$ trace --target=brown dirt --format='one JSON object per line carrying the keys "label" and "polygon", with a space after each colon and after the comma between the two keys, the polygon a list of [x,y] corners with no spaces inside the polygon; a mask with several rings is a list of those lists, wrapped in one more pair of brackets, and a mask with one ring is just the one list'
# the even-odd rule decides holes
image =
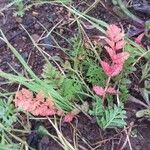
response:
{"label": "brown dirt", "polygon": [[[26,12],[26,15],[22,18],[14,17],[12,14],[12,10],[4,11],[4,16],[0,15],[0,27],[3,31],[6,36],[17,49],[21,54],[26,61],[27,59],[29,64],[35,72],[39,75],[41,74],[43,65],[45,61],[37,50],[33,48],[33,46],[25,31],[21,28],[20,23],[27,29],[30,34],[36,38],[40,37],[44,30],[42,26],[38,23],[40,22],[45,28],[49,30],[62,19],[63,20],[60,26],[56,27],[55,31],[59,33],[68,39],[74,35],[76,31],[76,24],[69,26],[69,15],[67,11],[63,8],[58,5],[48,5],[44,4],[46,5],[34,7],[30,10]],[[62,124],[62,131],[64,135],[69,142],[73,144],[73,140],[74,132],[78,133],[78,144],[80,145],[79,149],[83,149],[90,150],[94,149],[98,144],[97,150],[120,150],[125,141],[126,137],[124,130],[115,129],[103,131],[96,123],[95,118],[90,119],[83,114],[81,114],[73,121],[73,125],[67,124]],[[127,102],[126,107],[128,117],[127,122],[129,128],[131,122],[135,122],[132,128],[132,132],[133,132],[130,137],[130,140],[133,150],[150,150],[150,145],[149,141],[150,137],[150,129],[149,122],[145,120],[137,120],[135,116],[135,112],[141,107],[130,102]],[[46,136],[41,137],[36,133],[35,129],[37,122],[32,121],[32,127],[33,129],[31,134],[27,135],[27,140],[30,146],[31,146],[38,150],[60,150],[62,149],[53,139]],[[93,10],[89,12],[89,15],[99,18],[109,23],[114,23],[118,22],[123,24],[127,29],[129,22],[125,19],[121,20],[118,16],[114,15],[111,11],[112,7],[109,2],[107,9],[100,4],[96,6]],[[12,72],[12,69],[8,66],[10,65],[18,71],[24,70],[8,49],[4,43],[0,41],[0,69],[8,72]],[[80,10],[84,10],[90,5],[92,1],[84,1],[86,2],[75,1],[74,6]],[[64,55],[59,49],[50,47],[48,48],[43,48],[48,54],[53,55],[59,55],[64,58]],[[68,47],[68,43],[63,39],[57,36],[53,33],[57,40],[58,38],[59,44],[63,47]],[[46,122],[39,122],[43,125],[48,129],[50,133],[56,134],[54,130],[50,124]],[[124,149],[126,150],[130,150],[128,143]],[[0,3],[5,5],[6,1],[4,0]],[[92,35],[95,33],[92,31],[87,31]],[[132,134],[136,131],[136,136],[133,136]],[[13,89],[11,85],[8,90]],[[135,87],[138,81],[134,82]],[[53,42],[51,40],[46,42]],[[43,42],[41,40],[41,45]],[[137,97],[139,97],[137,92]]]}

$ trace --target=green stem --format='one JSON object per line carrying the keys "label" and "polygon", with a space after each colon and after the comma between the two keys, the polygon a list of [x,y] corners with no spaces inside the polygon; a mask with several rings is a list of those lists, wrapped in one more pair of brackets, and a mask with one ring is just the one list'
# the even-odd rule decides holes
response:
{"label": "green stem", "polygon": [[[112,77],[108,77],[105,88],[105,92],[106,92],[108,88],[111,78]],[[103,105],[105,108],[105,101],[106,93],[104,93],[103,97],[102,98]]]}
{"label": "green stem", "polygon": [[117,0],[119,6],[124,13],[132,19],[140,24],[141,24],[145,23],[139,18],[133,14],[127,9],[122,1],[123,0]]}

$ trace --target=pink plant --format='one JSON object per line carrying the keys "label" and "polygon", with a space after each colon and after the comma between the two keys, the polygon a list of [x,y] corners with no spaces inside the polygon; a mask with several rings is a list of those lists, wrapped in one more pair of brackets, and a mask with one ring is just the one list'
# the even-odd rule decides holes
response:
{"label": "pink plant", "polygon": [[115,25],[110,25],[107,30],[106,32],[106,36],[105,40],[107,44],[108,45],[104,47],[106,51],[109,55],[110,57],[110,61],[102,61],[101,59],[100,63],[103,69],[103,70],[108,77],[108,80],[105,89],[101,87],[97,86],[94,86],[93,89],[96,94],[100,96],[103,96],[103,100],[104,102],[105,94],[109,93],[110,94],[117,94],[116,90],[112,87],[108,87],[109,85],[110,79],[115,76],[116,76],[122,71],[124,63],[128,58],[130,53],[122,51],[125,44],[124,36],[124,32],[119,28]]}
{"label": "pink plant", "polygon": [[64,122],[69,123],[74,119],[75,116],[76,115],[71,112],[69,112],[66,116],[65,114],[64,121]]}
{"label": "pink plant", "polygon": [[63,110],[62,109],[58,109],[55,105],[52,99],[50,98],[46,98],[43,92],[39,92],[35,97],[32,92],[24,88],[23,89],[17,92],[16,93],[14,101],[15,102],[15,106],[21,109],[34,115],[35,116],[51,116],[56,114],[56,115],[60,116],[64,116],[64,122],[68,122],[67,123],[71,122],[74,118],[79,112],[79,110],[77,109],[75,109],[70,112],[69,112],[65,115]]}
{"label": "pink plant", "polygon": [[17,92],[14,100],[15,104],[15,106],[20,108],[27,112],[29,112],[35,116],[49,116],[57,114],[61,113],[59,112],[61,111],[57,109],[52,99],[50,98],[46,98],[43,93],[44,92],[40,92],[34,97],[32,92],[24,88],[23,89]]}
{"label": "pink plant", "polygon": [[126,52],[121,51],[120,53],[120,50],[122,50],[125,44],[124,35],[123,31],[115,25],[110,25],[108,28],[106,33],[107,37],[106,36],[105,40],[108,45],[109,46],[105,46],[105,48],[111,59],[111,62],[100,61],[102,67],[104,71],[107,76],[112,77],[117,75],[122,71],[125,60],[129,57],[129,54]]}
{"label": "pink plant", "polygon": [[104,88],[98,86],[94,86],[93,89],[96,94],[100,96],[104,96],[103,95],[108,93],[111,94],[117,94],[117,92],[113,87],[109,87],[105,90]]}
{"label": "pink plant", "polygon": [[122,64],[111,64],[111,66],[108,62],[102,61],[101,60],[101,65],[104,71],[107,76],[112,77],[117,75],[121,72],[123,67]]}
{"label": "pink plant", "polygon": [[135,42],[140,45],[142,46],[142,40],[145,34],[146,33],[142,33],[137,37],[135,38]]}

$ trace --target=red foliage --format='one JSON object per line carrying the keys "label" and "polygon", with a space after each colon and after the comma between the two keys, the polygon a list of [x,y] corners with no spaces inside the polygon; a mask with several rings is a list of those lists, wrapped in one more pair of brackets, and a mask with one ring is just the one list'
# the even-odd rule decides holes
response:
{"label": "red foliage", "polygon": [[111,64],[111,65],[108,63],[104,61],[102,61],[100,62],[103,69],[106,75],[111,77],[114,76],[118,75],[122,70],[123,66],[122,64]]}
{"label": "red foliage", "polygon": [[72,112],[68,113],[66,116],[65,114],[64,121],[64,122],[69,123],[74,119],[75,115],[76,114],[74,114]]}
{"label": "red foliage", "polygon": [[[129,56],[129,53],[123,51],[123,48],[125,44],[124,35],[123,31],[115,25],[110,25],[107,30],[106,32],[106,36],[105,40],[107,44],[108,45],[104,47],[108,54],[109,54],[110,58],[110,60],[107,59],[106,61],[100,61],[100,63],[106,75],[110,78],[116,76],[122,71],[125,60],[127,60]],[[107,84],[105,89],[103,87],[95,86],[94,85],[93,90],[97,95],[105,97],[105,94],[117,94],[117,91],[112,87],[107,87],[108,86]]]}
{"label": "red foliage", "polygon": [[137,37],[135,38],[135,42],[140,45],[142,46],[142,40],[145,34],[146,33],[142,33]]}
{"label": "red foliage", "polygon": [[94,86],[93,89],[93,90],[97,95],[102,96],[108,93],[111,94],[117,94],[117,92],[113,87],[109,87],[105,90],[104,88],[98,86]]}
{"label": "red foliage", "polygon": [[[107,76],[112,77],[117,75],[122,71],[125,60],[127,60],[129,56],[129,53],[125,52],[122,51],[123,48],[125,43],[124,37],[124,33],[122,32],[120,28],[119,28],[115,25],[110,25],[107,30],[106,34],[107,36],[105,40],[108,45],[109,46],[105,46],[105,48],[109,55],[111,59],[111,63],[109,62],[104,61],[100,61],[102,67],[104,71]],[[121,49],[121,53],[120,51]]]}
{"label": "red foliage", "polygon": [[44,92],[40,92],[34,97],[32,92],[24,88],[23,89],[17,92],[14,100],[16,108],[17,107],[18,107],[27,112],[29,112],[35,116],[50,116],[55,114],[59,114],[60,110],[57,109],[52,99],[50,98],[46,98],[43,93]]}

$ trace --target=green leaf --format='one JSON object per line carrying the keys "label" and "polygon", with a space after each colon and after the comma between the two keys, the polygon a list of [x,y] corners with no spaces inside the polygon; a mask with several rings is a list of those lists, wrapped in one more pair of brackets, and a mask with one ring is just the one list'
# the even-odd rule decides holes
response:
{"label": "green leaf", "polygon": [[47,63],[44,65],[42,76],[43,77],[45,82],[49,84],[53,85],[53,87],[58,88],[61,86],[64,80],[64,75],[63,75],[57,70],[56,69],[54,66],[51,65],[53,64]]}
{"label": "green leaf", "polygon": [[101,98],[97,96],[94,97],[96,102],[93,107],[93,108],[94,109],[89,111],[90,115],[96,116],[98,120],[103,114],[103,110],[104,111]]}
{"label": "green leaf", "polygon": [[76,96],[82,91],[82,86],[81,85],[77,80],[73,79],[68,79],[66,78],[62,84],[61,89],[60,90],[63,96],[64,97],[69,100],[73,100],[77,98]]}
{"label": "green leaf", "polygon": [[[11,130],[11,127],[12,125],[17,119],[16,115],[15,110],[11,102],[12,102],[12,97],[10,97],[7,101],[3,99],[0,99],[0,120],[3,125],[5,129],[10,130]],[[0,130],[1,132],[1,128]]]}
{"label": "green leaf", "polygon": [[150,119],[150,109],[144,109],[136,112],[136,117],[138,118],[145,117],[149,117]]}
{"label": "green leaf", "polygon": [[25,8],[23,0],[14,0],[15,3],[14,4],[16,7],[16,13],[15,11],[14,15],[17,16],[23,17],[25,14]]}
{"label": "green leaf", "polygon": [[126,111],[124,111],[123,106],[117,106],[115,104],[113,108],[108,107],[110,108],[105,109],[103,114],[102,118],[98,120],[98,124],[104,129],[108,128],[121,127],[122,127],[127,124],[126,123],[124,120],[126,117]]}
{"label": "green leaf", "polygon": [[44,136],[49,135],[49,134],[48,130],[43,126],[41,125],[37,127],[37,132],[40,136]]}
{"label": "green leaf", "polygon": [[90,84],[95,85],[103,86],[105,85],[106,77],[101,67],[95,63],[92,61],[94,60],[88,59],[87,60],[83,62],[84,69],[85,67],[86,69],[84,70],[86,75],[86,79]]}

